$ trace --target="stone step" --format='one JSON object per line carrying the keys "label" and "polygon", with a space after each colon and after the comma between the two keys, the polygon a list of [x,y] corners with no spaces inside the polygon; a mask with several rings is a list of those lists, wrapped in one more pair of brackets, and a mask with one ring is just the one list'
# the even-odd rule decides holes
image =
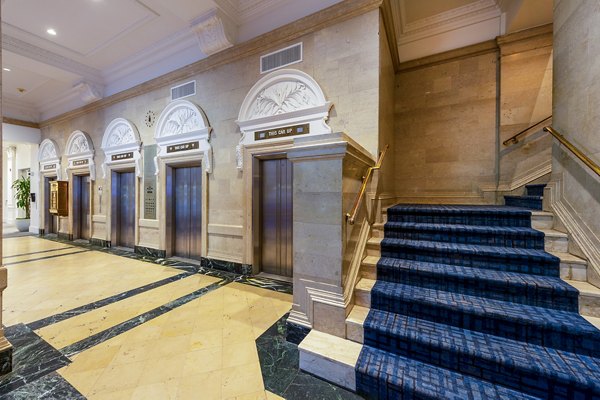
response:
{"label": "stone step", "polygon": [[362,344],[364,341],[364,322],[369,312],[369,308],[364,307],[356,305],[354,305],[351,312],[346,319],[346,339]]}
{"label": "stone step", "polygon": [[381,242],[383,239],[382,237],[376,238],[378,237],[371,237],[367,242],[366,251],[366,255],[369,256],[375,256],[379,257],[381,254]]}
{"label": "stone step", "polygon": [[371,291],[376,282],[375,280],[371,279],[362,278],[356,285],[354,295],[355,293],[355,299],[354,304],[363,307],[370,308],[371,300]]}
{"label": "stone step", "polygon": [[547,230],[539,230],[539,231],[543,232],[545,236],[544,235],[545,250],[553,252],[568,252],[568,234],[551,229]]}
{"label": "stone step", "polygon": [[539,211],[532,211],[531,222],[532,228],[540,230],[545,229],[552,229],[554,225],[554,216],[551,212]]}
{"label": "stone step", "polygon": [[573,281],[565,281],[577,289],[579,292],[579,311],[581,315],[597,318],[600,318],[600,288],[597,287],[587,282]]}
{"label": "stone step", "polygon": [[587,261],[581,258],[569,253],[563,252],[549,252],[560,259],[560,277],[565,280],[570,280],[574,281],[587,282]]}
{"label": "stone step", "polygon": [[366,256],[362,261],[360,273],[360,277],[364,278],[376,280],[377,278],[377,264],[380,258],[379,256]]}
{"label": "stone step", "polygon": [[598,329],[600,330],[600,318],[594,317],[592,317],[586,316],[584,314],[583,318],[584,318]]}
{"label": "stone step", "polygon": [[526,209],[502,206],[454,205],[396,205],[387,210],[388,221],[403,222],[449,224],[474,225],[497,226],[531,227],[531,211]]}
{"label": "stone step", "polygon": [[376,223],[371,226],[372,232],[371,230],[372,237],[383,238],[384,236],[384,227],[385,223]]}
{"label": "stone step", "polygon": [[335,336],[324,333],[313,329],[298,346],[299,354],[299,361],[300,369],[311,374],[318,376],[344,388],[354,391],[356,390],[356,377],[355,368],[361,351],[363,346],[355,342]]}

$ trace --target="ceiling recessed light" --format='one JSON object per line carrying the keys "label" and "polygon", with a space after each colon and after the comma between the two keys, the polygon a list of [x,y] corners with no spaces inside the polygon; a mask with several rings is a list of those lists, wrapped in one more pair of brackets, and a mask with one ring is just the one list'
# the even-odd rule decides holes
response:
{"label": "ceiling recessed light", "polygon": [[52,28],[48,28],[50,29],[47,29],[47,33],[53,36],[56,36],[57,34],[56,30]]}
{"label": "ceiling recessed light", "polygon": [[12,70],[10,68],[4,67],[3,66],[3,71],[11,72],[10,71]]}

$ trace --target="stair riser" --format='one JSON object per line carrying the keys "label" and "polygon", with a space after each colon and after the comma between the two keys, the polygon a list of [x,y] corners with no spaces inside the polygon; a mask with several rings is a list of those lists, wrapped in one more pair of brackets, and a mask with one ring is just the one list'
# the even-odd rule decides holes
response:
{"label": "stair riser", "polygon": [[369,265],[363,264],[361,267],[360,273],[362,278],[370,279],[375,280],[377,279],[377,267],[374,265]]}
{"label": "stair riser", "polygon": [[543,184],[537,185],[538,184],[534,185],[527,185],[526,188],[526,195],[531,196],[543,196],[544,194],[544,189],[546,185],[545,184],[541,185]]}
{"label": "stair riser", "polygon": [[559,292],[549,289],[543,290],[534,285],[528,286],[521,284],[517,285],[504,281],[503,282],[486,280],[476,277],[467,277],[463,276],[457,277],[446,275],[436,275],[426,271],[420,271],[383,265],[379,265],[377,275],[379,279],[384,281],[408,284],[432,289],[448,291],[506,301],[567,311],[578,312],[578,297],[576,292]]}
{"label": "stair riser", "polygon": [[533,229],[552,229],[553,227],[553,217],[550,215],[546,216],[544,215],[541,215],[537,216],[532,216],[531,224]]}
{"label": "stair riser", "polygon": [[411,230],[385,226],[385,238],[392,238],[414,240],[420,240],[462,244],[484,245],[523,248],[543,250],[545,245],[543,235],[526,235],[490,233],[482,234],[465,232],[456,230],[452,231],[426,231],[415,229]]}
{"label": "stair riser", "polygon": [[475,312],[470,313],[456,308],[434,303],[416,302],[407,302],[400,298],[391,297],[371,292],[371,300],[372,308],[394,313],[406,315],[490,334],[539,345],[582,354],[597,354],[597,350],[600,346],[600,340],[586,337],[568,332],[557,331],[541,326],[527,324],[522,321],[512,319],[508,316],[501,318],[487,314],[483,316]]}
{"label": "stair riser", "polygon": [[553,399],[561,398],[564,393],[574,394],[581,389],[579,383],[574,380],[564,381],[545,375],[543,371],[534,371],[516,368],[511,362],[507,365],[495,360],[486,359],[476,354],[468,354],[439,347],[432,343],[424,343],[411,338],[390,336],[368,329],[364,337],[364,344],[372,346],[389,352],[469,375],[524,392],[530,395]]}
{"label": "stair riser", "polygon": [[456,265],[462,265],[472,267],[510,272],[515,272],[549,276],[559,276],[559,261],[552,265],[546,260],[539,260],[517,255],[505,256],[498,254],[494,256],[490,255],[485,255],[465,253],[458,251],[444,251],[444,249],[417,248],[407,246],[381,244],[381,256],[402,259]]}
{"label": "stair riser", "polygon": [[362,307],[371,308],[371,292],[369,291],[364,290],[356,289],[354,293],[354,304]]}
{"label": "stair riser", "polygon": [[593,317],[600,318],[600,297],[584,294],[580,294],[579,299],[579,310],[580,314],[587,316]]}
{"label": "stair riser", "polygon": [[521,207],[534,210],[543,210],[542,204],[542,200],[527,199],[509,198],[505,198],[505,205],[513,207]]}
{"label": "stair riser", "polygon": [[554,237],[546,236],[544,241],[546,246],[543,248],[547,251],[556,252],[564,252],[564,253],[568,252],[568,239],[564,237]]}
{"label": "stair riser", "polygon": [[453,215],[439,214],[394,214],[388,213],[388,221],[401,222],[423,223],[444,224],[476,225],[516,227],[531,227],[530,216],[509,216],[466,214]]}
{"label": "stair riser", "polygon": [[580,281],[584,282],[587,281],[587,269],[586,265],[582,264],[575,263],[561,262],[560,265],[560,276],[562,279],[569,280]]}
{"label": "stair riser", "polygon": [[381,255],[381,249],[379,245],[375,246],[376,245],[367,245],[366,251],[366,255],[369,256],[373,256],[380,257]]}

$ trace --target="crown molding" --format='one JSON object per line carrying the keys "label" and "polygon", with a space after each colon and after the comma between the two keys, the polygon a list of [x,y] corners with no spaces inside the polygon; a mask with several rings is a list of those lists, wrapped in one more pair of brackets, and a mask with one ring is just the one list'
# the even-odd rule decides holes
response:
{"label": "crown molding", "polygon": [[26,121],[7,117],[3,117],[2,119],[2,123],[26,127],[37,129],[41,128],[40,127],[39,123]]}
{"label": "crown molding", "polygon": [[95,84],[103,85],[103,80],[100,71],[71,59],[50,51],[26,42],[22,40],[6,34],[2,34],[2,49],[28,58],[45,64],[50,65],[75,74]]}
{"label": "crown molding", "polygon": [[435,15],[409,23],[406,21],[405,2],[408,0],[399,0],[399,6],[394,11],[394,15],[400,23],[396,26],[397,31],[398,45],[402,45],[464,27],[495,18],[499,18],[502,13],[495,0],[479,0],[473,3]]}
{"label": "crown molding", "polygon": [[40,121],[41,113],[34,104],[3,94],[2,97],[2,114],[11,118],[31,121],[32,122],[36,122]]}
{"label": "crown molding", "polygon": [[219,66],[228,64],[242,58],[262,53],[281,45],[297,39],[303,36],[366,13],[378,9],[382,6],[383,0],[346,0],[273,30],[258,37],[239,44],[224,50],[211,56],[123,91],[104,98],[98,101],[46,120],[40,123],[42,128],[86,114],[167,86],[174,82],[190,78],[200,73]]}

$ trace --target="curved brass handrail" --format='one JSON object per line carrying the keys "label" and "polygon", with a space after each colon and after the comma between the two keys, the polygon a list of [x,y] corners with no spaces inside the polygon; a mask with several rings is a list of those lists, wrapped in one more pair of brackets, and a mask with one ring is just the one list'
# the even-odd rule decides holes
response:
{"label": "curved brass handrail", "polygon": [[363,177],[363,181],[359,192],[351,212],[346,213],[346,219],[349,224],[353,226],[355,219],[360,207],[361,201],[366,191],[366,187],[371,176],[374,170],[380,170],[382,162],[384,158],[389,145],[386,145],[380,153],[378,161],[374,167],[368,167],[367,174]]}
{"label": "curved brass handrail", "polygon": [[550,126],[548,126],[543,128],[544,131],[548,132],[569,150],[587,166],[599,176],[600,176],[600,167],[570,142],[561,134]]}
{"label": "curved brass handrail", "polygon": [[552,118],[552,115],[549,116],[532,125],[527,128],[524,129],[503,142],[503,146],[507,146],[510,144],[514,144],[518,143],[519,139],[519,137],[538,125]]}

